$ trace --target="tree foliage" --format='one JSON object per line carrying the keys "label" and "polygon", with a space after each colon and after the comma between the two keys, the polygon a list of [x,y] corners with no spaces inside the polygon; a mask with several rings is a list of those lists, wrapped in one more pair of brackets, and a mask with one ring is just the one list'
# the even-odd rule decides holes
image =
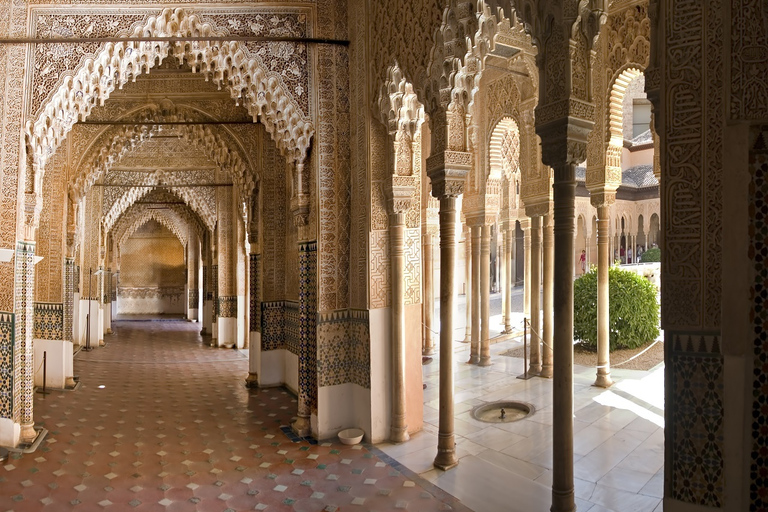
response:
{"label": "tree foliage", "polygon": [[[636,348],[656,338],[659,334],[659,308],[656,287],[645,278],[633,272],[623,270],[614,265],[609,271],[609,308],[610,350],[622,348]],[[575,281],[574,286],[574,337],[587,348],[597,350],[597,269],[593,267],[590,271]]]}

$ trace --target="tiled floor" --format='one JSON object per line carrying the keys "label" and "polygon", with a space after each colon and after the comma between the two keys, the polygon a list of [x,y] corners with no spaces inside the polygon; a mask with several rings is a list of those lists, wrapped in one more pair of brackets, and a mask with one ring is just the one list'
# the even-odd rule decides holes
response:
{"label": "tiled floor", "polygon": [[467,510],[463,505],[425,481],[414,481],[360,445],[351,448],[334,442],[312,445],[305,441],[294,444],[279,428],[289,423],[297,407],[293,397],[280,389],[248,390],[242,384],[247,372],[247,356],[239,351],[208,348],[198,333],[199,323],[149,322],[116,322],[116,334],[105,338],[108,346],[76,355],[74,372],[80,376],[80,387],[75,391],[60,391],[35,398],[35,419],[49,432],[35,453],[15,454],[0,468],[0,511],[32,512],[40,510],[125,511],[233,511],[256,510],[279,511],[388,510],[407,508],[414,511]]}
{"label": "tiled floor", "polygon": [[[49,432],[35,453],[13,455],[0,469],[0,511],[31,512],[39,510],[128,511],[377,510],[542,511],[549,510],[551,491],[552,381],[541,379],[519,380],[523,360],[499,355],[520,342],[515,338],[492,345],[493,366],[485,368],[467,365],[468,346],[455,344],[456,441],[460,464],[447,473],[432,468],[437,443],[438,361],[423,367],[425,381],[424,430],[405,444],[350,448],[336,443],[293,443],[279,427],[287,425],[296,409],[295,398],[280,389],[247,391],[242,384],[247,371],[247,352],[209,348],[197,332],[200,324],[164,321],[127,321],[114,323],[116,335],[107,336],[107,347],[77,354],[74,367],[81,380],[79,389],[36,396],[35,419]],[[659,368],[652,372],[612,371],[617,384],[610,390],[593,388],[593,368],[575,367],[575,467],[577,506],[580,512],[661,512],[663,449],[663,371]],[[520,400],[536,406],[535,414],[516,423],[487,425],[471,418],[471,410],[479,404],[502,399]],[[463,321],[454,334],[456,340],[464,338]],[[501,324],[499,315],[492,318],[492,326]]]}
{"label": "tiled floor", "polygon": [[[439,364],[437,355],[423,370],[427,388],[424,392],[424,431],[413,436],[409,443],[398,445],[383,444],[378,447],[427,480],[433,482],[476,512],[521,511],[548,511],[551,503],[552,435],[552,381],[539,378],[521,380],[516,377],[523,372],[523,360],[499,355],[504,351],[521,345],[520,337],[491,345],[493,366],[484,368],[466,364],[470,348],[464,343],[455,343],[455,428],[459,465],[446,473],[432,467],[437,445]],[[663,475],[663,365],[649,372],[613,369],[612,375],[616,383],[610,390],[592,387],[596,369],[576,366],[574,372],[575,414],[574,419],[574,440],[575,490],[579,512],[661,512]],[[536,410],[534,414],[515,423],[488,424],[477,421],[471,415],[471,410],[478,405],[499,400],[517,400],[532,404]],[[463,321],[456,330],[454,340],[464,339]],[[501,315],[491,318],[491,326],[499,326],[493,335],[501,328]],[[522,325],[522,315],[516,313],[514,325]]]}

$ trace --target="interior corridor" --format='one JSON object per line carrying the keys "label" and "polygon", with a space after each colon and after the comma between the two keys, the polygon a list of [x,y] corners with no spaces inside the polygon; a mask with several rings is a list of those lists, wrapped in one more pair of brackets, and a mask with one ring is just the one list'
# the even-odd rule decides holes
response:
{"label": "interior corridor", "polygon": [[293,441],[281,428],[289,425],[296,410],[296,399],[281,388],[246,390],[243,380],[248,371],[247,351],[211,349],[199,333],[200,324],[177,321],[119,321],[114,324],[114,334],[105,336],[106,346],[91,352],[80,351],[75,358],[75,375],[81,379],[75,391],[52,391],[49,395],[34,394],[37,424],[49,431],[34,453],[13,453],[0,468],[0,510],[22,512],[43,510],[230,511],[257,510],[279,511],[346,510],[350,504],[363,505],[366,510],[468,510],[450,496],[420,479],[411,479],[370,452],[361,445],[348,447],[336,442]]}

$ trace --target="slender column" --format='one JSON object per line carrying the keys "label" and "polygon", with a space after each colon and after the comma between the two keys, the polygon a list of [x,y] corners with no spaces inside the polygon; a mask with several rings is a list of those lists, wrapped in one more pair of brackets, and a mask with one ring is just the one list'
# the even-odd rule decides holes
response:
{"label": "slender column", "polygon": [[553,280],[554,274],[554,256],[553,223],[552,214],[548,214],[544,217],[543,236],[543,326],[542,330],[543,336],[543,359],[540,377],[548,378],[552,378],[553,374],[553,304],[554,284]]}
{"label": "slender column", "polygon": [[104,328],[105,334],[112,334],[111,324],[112,318],[112,272],[110,267],[104,270],[103,283],[103,291],[104,317]]}
{"label": "slender column", "polygon": [[610,376],[610,349],[609,306],[610,302],[609,285],[609,269],[611,265],[609,251],[609,203],[603,203],[597,207],[598,218],[597,223],[597,229],[598,262],[597,269],[598,278],[597,289],[597,341],[598,357],[596,379],[594,385],[606,388],[611,386],[613,382]]}
{"label": "slender column", "polygon": [[[317,245],[316,241],[299,241],[299,286],[302,291],[299,298],[299,320],[302,327],[300,334],[299,361],[299,389],[297,418],[292,425],[292,429],[297,435],[302,437],[310,435],[311,431],[310,419],[312,408],[317,406],[317,369],[316,365],[317,355],[316,330],[317,301],[316,284],[317,254]],[[306,215],[296,215],[295,220],[299,225],[299,239],[306,239]]]}
{"label": "slender column", "polygon": [[231,348],[236,345],[237,337],[237,295],[235,285],[236,274],[235,255],[236,241],[233,223],[232,192],[229,188],[224,187],[217,190],[217,204],[218,220],[217,224],[218,238],[217,248],[218,258],[218,285],[217,326],[218,331],[217,346]]}
{"label": "slender column", "polygon": [[480,342],[481,308],[481,240],[482,234],[480,225],[471,225],[472,243],[472,276],[471,280],[472,288],[472,299],[471,343],[469,364],[476,364],[480,362],[479,349]]}
{"label": "slender column", "polygon": [[481,314],[482,318],[481,329],[481,341],[479,366],[487,366],[491,365],[490,350],[490,258],[491,232],[491,225],[486,222],[482,226],[481,255],[480,253],[481,267],[481,273],[480,286],[482,295],[481,300]]}
{"label": "slender column", "polygon": [[189,230],[187,247],[188,291],[188,312],[187,319],[190,321],[198,321],[199,313],[199,303],[200,299],[199,292],[199,262],[200,256],[198,235],[196,230],[193,228]]}
{"label": "slender column", "polygon": [[530,323],[532,330],[531,337],[529,373],[537,375],[541,372],[541,355],[540,344],[542,332],[541,327],[541,319],[540,315],[541,309],[541,220],[541,216],[533,216],[531,219],[531,248],[530,279]]}
{"label": "slender column", "polygon": [[[512,271],[513,262],[512,257],[512,245],[514,232],[508,226],[504,233],[504,249],[503,282],[504,312],[504,333],[512,333],[511,318],[511,311]],[[515,225],[512,221],[509,225]]]}
{"label": "slender column", "polygon": [[573,452],[573,288],[574,246],[573,240],[575,209],[575,164],[565,163],[558,167],[552,166],[555,170],[555,177],[553,189],[554,205],[554,231],[555,253],[554,280],[554,349],[558,356],[554,361],[553,398],[553,462],[552,511],[569,511],[575,511]]}
{"label": "slender column", "polygon": [[423,355],[433,355],[435,350],[433,336],[434,324],[433,320],[434,312],[434,294],[433,271],[433,234],[428,232],[423,235],[424,285],[424,330]]}
{"label": "slender column", "polygon": [[34,259],[36,245],[34,241],[20,240],[16,244],[15,263],[16,291],[15,296],[15,328],[14,353],[21,352],[21,357],[16,356],[16,361],[21,363],[16,374],[20,384],[19,402],[14,401],[14,406],[18,405],[20,409],[20,443],[30,443],[34,441],[37,435],[34,429],[33,410],[34,382],[33,347],[34,312]]}
{"label": "slender column", "polygon": [[[69,346],[65,349],[72,353],[73,347],[72,347],[74,336],[74,308],[75,278],[76,276],[74,258],[70,257],[65,257],[64,294],[63,329],[64,340]],[[74,388],[76,384],[73,377],[71,364],[68,364],[66,370],[69,375],[65,375],[65,387],[70,388]]]}
{"label": "slender column", "polygon": [[520,220],[521,226],[524,236],[523,242],[524,248],[524,315],[528,318],[530,318],[531,290],[531,233],[530,229],[531,225],[531,221],[529,217],[525,217]]}
{"label": "slender column", "polygon": [[405,212],[401,211],[390,214],[390,253],[392,292],[392,368],[393,372],[392,379],[393,386],[392,407],[392,421],[390,431],[390,440],[395,443],[402,443],[409,439],[406,422],[405,347],[405,332],[404,261],[404,246]]}
{"label": "slender column", "polygon": [[[259,245],[256,241],[250,245],[249,272],[249,299],[250,315],[249,319],[250,323],[249,334],[250,338],[249,349],[249,373],[246,379],[246,387],[251,388],[257,387],[259,379],[258,375],[261,350],[261,282],[260,278],[261,272],[261,258]],[[255,236],[250,240],[256,240],[259,238]]]}
{"label": "slender column", "polygon": [[499,232],[501,236],[501,245],[497,244],[497,256],[499,271],[498,287],[501,294],[502,303],[501,314],[502,314],[501,323],[503,327],[502,334],[506,334],[507,314],[506,304],[508,299],[506,287],[506,278],[508,270],[508,266],[506,258],[506,244],[508,236],[505,228],[503,227],[506,223],[500,224],[499,224]]}
{"label": "slender column", "polygon": [[105,271],[103,266],[100,264],[96,273],[97,277],[96,301],[99,306],[96,312],[101,315],[102,327],[98,333],[99,337],[98,344],[101,347],[105,346],[104,333],[105,335],[105,324],[104,319],[106,315],[105,299]]}
{"label": "slender column", "polygon": [[453,391],[454,387],[453,368],[453,325],[455,248],[456,242],[455,229],[457,213],[456,208],[457,198],[452,196],[441,196],[439,201],[441,269],[440,284],[440,370],[439,401],[438,452],[434,462],[435,467],[445,470],[450,469],[458,464],[455,445],[454,426],[454,400]]}
{"label": "slender column", "polygon": [[463,224],[463,229],[465,245],[465,285],[466,313],[465,334],[464,343],[471,343],[472,311],[471,307],[472,303],[472,269],[471,265],[472,261],[472,252],[471,229],[467,224]]}

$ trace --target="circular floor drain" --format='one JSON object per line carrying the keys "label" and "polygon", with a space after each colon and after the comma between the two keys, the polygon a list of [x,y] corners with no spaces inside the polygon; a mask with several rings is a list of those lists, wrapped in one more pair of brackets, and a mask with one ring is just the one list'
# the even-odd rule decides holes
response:
{"label": "circular floor drain", "polygon": [[472,410],[472,416],[477,420],[488,423],[507,423],[517,421],[526,417],[534,413],[536,409],[530,404],[513,401],[500,401],[482,405],[477,407]]}

